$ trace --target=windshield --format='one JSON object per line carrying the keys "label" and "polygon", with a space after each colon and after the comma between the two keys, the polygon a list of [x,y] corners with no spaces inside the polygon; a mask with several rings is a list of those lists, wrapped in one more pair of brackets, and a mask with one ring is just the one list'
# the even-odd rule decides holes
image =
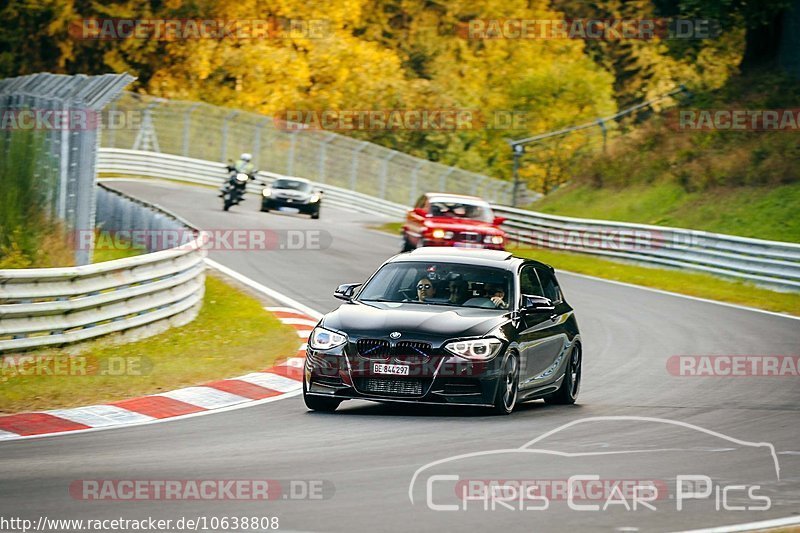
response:
{"label": "windshield", "polygon": [[433,217],[444,217],[465,218],[479,220],[485,222],[491,222],[495,219],[492,211],[488,204],[476,204],[453,201],[446,201],[441,200],[437,201],[432,201],[430,205],[430,212]]}
{"label": "windshield", "polygon": [[360,291],[356,300],[366,302],[410,302],[458,307],[471,307],[497,309],[508,309],[513,288],[511,272],[496,268],[448,263],[414,262],[399,262],[385,265]]}
{"label": "windshield", "polygon": [[272,188],[279,189],[286,189],[302,191],[307,191],[311,189],[310,183],[295,180],[283,179],[276,179],[272,184]]}

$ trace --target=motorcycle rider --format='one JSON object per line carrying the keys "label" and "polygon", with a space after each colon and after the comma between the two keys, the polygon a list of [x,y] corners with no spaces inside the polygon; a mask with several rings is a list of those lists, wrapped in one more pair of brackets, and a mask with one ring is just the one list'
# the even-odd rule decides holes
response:
{"label": "motorcycle rider", "polygon": [[233,185],[232,180],[236,173],[243,173],[248,175],[252,180],[256,171],[254,164],[251,161],[253,156],[249,153],[242,153],[238,161],[233,166],[229,165],[226,167],[230,174],[229,177],[220,189],[219,197],[223,197],[229,185]]}
{"label": "motorcycle rider", "polygon": [[253,156],[249,153],[242,153],[239,159],[236,163],[233,168],[229,167],[229,169],[233,171],[240,172],[250,175],[255,172],[255,166],[251,161]]}

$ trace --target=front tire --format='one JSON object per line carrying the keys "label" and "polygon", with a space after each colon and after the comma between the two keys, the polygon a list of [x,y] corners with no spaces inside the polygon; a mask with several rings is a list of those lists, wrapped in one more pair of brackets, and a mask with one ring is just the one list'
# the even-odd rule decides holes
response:
{"label": "front tire", "polygon": [[228,211],[232,204],[229,198],[227,196],[224,201],[223,209],[224,211]]}
{"label": "front tire", "polygon": [[320,218],[320,210],[318,209],[311,214],[311,219],[313,219],[315,220]]}
{"label": "front tire", "polygon": [[519,385],[519,359],[516,353],[511,353],[506,359],[503,365],[502,375],[499,379],[493,410],[495,414],[508,415],[513,411],[517,401]]}
{"label": "front tire", "polygon": [[545,402],[549,404],[560,405],[570,405],[576,402],[580,388],[582,368],[582,352],[580,344],[576,344],[572,351],[562,383],[558,390],[554,393],[544,397]]}
{"label": "front tire", "polygon": [[342,400],[309,395],[307,391],[305,379],[303,381],[303,397],[305,405],[309,410],[332,413],[337,409]]}

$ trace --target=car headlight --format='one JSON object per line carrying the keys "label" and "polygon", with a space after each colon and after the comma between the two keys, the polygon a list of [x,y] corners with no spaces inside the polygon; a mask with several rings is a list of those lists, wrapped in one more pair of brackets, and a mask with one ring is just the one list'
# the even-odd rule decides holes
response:
{"label": "car headlight", "polygon": [[489,243],[497,245],[502,244],[503,244],[504,240],[503,236],[499,235],[487,235],[484,239],[484,243]]}
{"label": "car headlight", "polygon": [[264,188],[262,191],[262,195],[265,197],[270,197],[272,194],[272,192],[270,188]]}
{"label": "car headlight", "polygon": [[445,234],[445,231],[441,229],[434,229],[432,232],[432,237],[436,239],[440,239],[444,238]]}
{"label": "car headlight", "polygon": [[320,199],[320,195],[315,193],[310,196],[309,202],[311,203],[315,203],[319,201]]}
{"label": "car headlight", "polygon": [[344,344],[347,340],[346,336],[326,329],[318,326],[312,332],[309,339],[309,344],[312,349],[319,350],[327,350]]}
{"label": "car headlight", "polygon": [[446,350],[460,357],[472,360],[489,360],[496,356],[502,348],[503,344],[499,339],[493,338],[484,338],[480,339],[453,341],[443,346]]}

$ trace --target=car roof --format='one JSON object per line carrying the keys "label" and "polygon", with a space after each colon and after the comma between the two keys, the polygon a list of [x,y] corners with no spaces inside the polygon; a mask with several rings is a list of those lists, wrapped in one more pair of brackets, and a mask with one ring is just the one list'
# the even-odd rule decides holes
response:
{"label": "car roof", "polygon": [[311,183],[312,182],[308,179],[299,177],[286,176],[283,176],[276,178],[276,181],[279,180],[298,181],[297,182]]}
{"label": "car roof", "polygon": [[494,267],[509,270],[515,270],[523,262],[533,264],[548,269],[553,269],[548,265],[535,260],[517,257],[508,251],[447,247],[422,247],[407,253],[397,255],[386,262],[445,262]]}
{"label": "car roof", "polygon": [[488,202],[480,197],[447,193],[426,193],[426,197],[431,201],[454,201],[478,204],[488,204]]}

